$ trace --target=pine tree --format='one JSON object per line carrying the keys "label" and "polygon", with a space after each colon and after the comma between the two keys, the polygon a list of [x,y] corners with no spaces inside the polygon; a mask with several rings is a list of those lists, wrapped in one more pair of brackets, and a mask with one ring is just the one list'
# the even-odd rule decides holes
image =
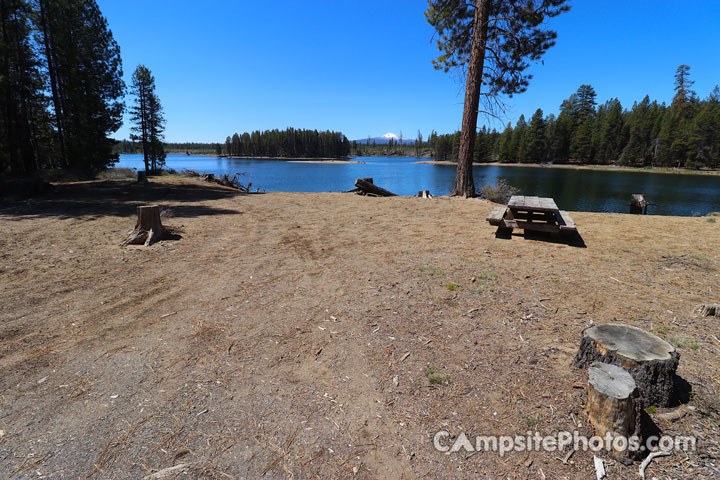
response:
{"label": "pine tree", "polygon": [[139,65],[134,72],[132,78],[130,92],[135,98],[135,104],[130,108],[131,120],[134,124],[131,128],[132,134],[130,139],[141,142],[143,151],[146,172],[156,173],[164,163],[165,155],[162,143],[164,128],[164,119],[161,106],[155,90],[155,80],[150,70],[145,65]]}
{"label": "pine tree", "polygon": [[573,161],[580,163],[587,163],[593,158],[593,121],[592,117],[588,117],[579,125],[572,139],[570,156]]}
{"label": "pine tree", "polygon": [[530,76],[525,72],[531,61],[537,61],[554,43],[556,32],[544,28],[544,20],[568,10],[565,0],[507,0],[476,0],[472,2],[461,0],[429,0],[426,18],[438,33],[438,48],[443,53],[433,62],[435,67],[446,71],[459,67],[467,70],[463,117],[455,185],[451,195],[472,196],[476,195],[472,171],[472,164],[481,86],[486,85],[485,98],[491,101],[501,94],[511,95],[522,92],[528,87]]}
{"label": "pine tree", "polygon": [[157,172],[164,167],[166,155],[164,149],[164,138],[165,120],[162,108],[158,96],[153,92],[149,99],[148,120],[150,144],[150,154],[151,168],[153,172]]}
{"label": "pine tree", "polygon": [[0,175],[6,171],[19,176],[32,174],[45,165],[47,159],[50,127],[48,118],[45,112],[45,98],[42,92],[43,83],[39,68],[39,60],[33,47],[31,18],[32,12],[31,5],[25,0],[0,0],[0,99],[0,169]]}
{"label": "pine tree", "polygon": [[618,99],[613,99],[606,102],[602,107],[603,112],[602,119],[598,121],[599,136],[596,155],[597,163],[604,164],[614,163],[618,158],[626,141],[624,134],[625,127],[624,123],[622,106]]}
{"label": "pine tree", "polygon": [[512,140],[513,136],[513,130],[511,124],[512,123],[508,123],[505,129],[500,136],[499,143],[499,151],[498,153],[499,161],[505,163],[510,163],[514,161],[515,157],[515,153],[513,150],[513,144]]}
{"label": "pine tree", "polygon": [[231,139],[231,155],[235,156],[239,156],[240,154],[240,143],[241,143],[239,134],[238,133],[234,133]]}
{"label": "pine tree", "polygon": [[118,159],[111,151],[115,141],[107,137],[122,125],[123,97],[125,87],[122,77],[122,67],[120,51],[95,0],[37,0],[39,14],[38,18],[51,86],[56,127],[63,165],[84,170],[102,169]]}
{"label": "pine tree", "polygon": [[527,124],[524,115],[521,114],[517,122],[513,131],[512,137],[511,150],[513,154],[512,162],[524,162],[526,153],[526,142]]}
{"label": "pine tree", "polygon": [[717,168],[720,164],[720,88],[716,86],[704,104],[701,110],[696,116],[694,120],[690,140],[689,153],[690,155],[686,166],[691,166],[697,168],[703,166],[711,168]]}
{"label": "pine tree", "polygon": [[689,79],[689,73],[690,67],[684,64],[677,67],[675,78],[675,85],[674,89],[676,93],[672,102],[671,107],[678,116],[683,120],[688,117],[691,104],[696,100],[696,93],[691,88],[695,82]]}
{"label": "pine tree", "polygon": [[527,134],[525,160],[526,162],[541,163],[545,161],[547,148],[546,137],[546,122],[543,116],[543,111],[538,108],[531,119]]}

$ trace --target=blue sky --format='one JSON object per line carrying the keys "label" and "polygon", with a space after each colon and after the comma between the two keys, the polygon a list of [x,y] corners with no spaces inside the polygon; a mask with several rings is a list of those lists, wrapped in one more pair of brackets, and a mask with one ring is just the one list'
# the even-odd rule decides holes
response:
{"label": "blue sky", "polygon": [[[126,83],[139,63],[151,68],[167,118],[166,141],[222,142],[231,133],[289,127],[340,130],[352,140],[392,132],[414,138],[419,129],[426,138],[432,129],[444,134],[460,129],[464,83],[455,76],[432,69],[431,61],[438,53],[432,37],[433,29],[424,21],[424,0],[309,0],[305,1],[185,0],[97,0],[122,51]],[[626,109],[646,95],[669,103],[673,94],[673,76],[678,65],[689,64],[697,93],[704,98],[720,80],[720,2],[712,0],[574,0],[571,11],[549,21],[550,26],[559,33],[557,43],[531,71],[534,77],[527,92],[510,98],[503,121],[515,122],[521,113],[529,117],[539,107],[547,114],[557,113],[560,103],[585,82],[595,87],[599,102],[617,96]],[[502,122],[480,118],[479,123],[502,129]],[[125,124],[114,137],[128,138],[127,116]]]}

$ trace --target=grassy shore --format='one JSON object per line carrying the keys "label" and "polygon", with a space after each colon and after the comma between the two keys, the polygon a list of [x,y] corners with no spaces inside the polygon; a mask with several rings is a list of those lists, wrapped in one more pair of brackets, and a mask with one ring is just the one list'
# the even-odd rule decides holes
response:
{"label": "grassy shore", "polygon": [[[622,172],[645,173],[679,174],[690,175],[720,175],[720,170],[699,170],[679,168],[659,167],[635,167],[623,166],[601,165],[550,164],[536,164],[514,163],[488,162],[476,163],[472,166],[498,166],[507,167],[540,168],[566,169],[577,170],[606,171]],[[458,162],[452,161],[428,160],[413,162],[417,164],[426,164],[455,166]]]}

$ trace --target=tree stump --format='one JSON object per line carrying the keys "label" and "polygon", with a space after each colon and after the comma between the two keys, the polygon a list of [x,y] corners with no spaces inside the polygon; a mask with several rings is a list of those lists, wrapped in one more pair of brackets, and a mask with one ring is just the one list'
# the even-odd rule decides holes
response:
{"label": "tree stump", "polygon": [[167,233],[162,225],[160,217],[160,209],[158,205],[150,206],[137,206],[137,220],[135,228],[129,235],[126,240],[121,245],[126,246],[132,244],[142,244],[148,246],[165,237]]}
{"label": "tree stump", "polygon": [[677,404],[679,392],[675,389],[676,371],[679,361],[679,355],[673,346],[653,334],[636,327],[620,324],[605,324],[591,327],[583,331],[579,350],[572,365],[582,369],[594,362],[608,363],[627,369],[637,384],[643,400],[643,407],[651,406],[668,407]]}
{"label": "tree stump", "polygon": [[622,435],[626,440],[634,436],[640,441],[642,434],[642,405],[641,396],[633,377],[625,369],[610,364],[595,362],[588,369],[588,394],[586,408],[590,422],[594,429],[595,435],[603,438],[603,442],[610,440],[610,446],[603,443],[603,448],[612,450],[615,457],[629,459],[633,457],[635,452],[628,450],[628,443],[614,438]]}
{"label": "tree stump", "polygon": [[647,207],[649,203],[646,201],[643,194],[632,194],[631,199],[630,210],[630,214],[647,214]]}
{"label": "tree stump", "polygon": [[147,184],[148,182],[147,173],[144,171],[138,171],[137,174],[137,182],[143,184]]}
{"label": "tree stump", "polygon": [[430,194],[429,190],[420,190],[417,195],[417,197],[423,198],[426,199],[431,199],[434,197]]}

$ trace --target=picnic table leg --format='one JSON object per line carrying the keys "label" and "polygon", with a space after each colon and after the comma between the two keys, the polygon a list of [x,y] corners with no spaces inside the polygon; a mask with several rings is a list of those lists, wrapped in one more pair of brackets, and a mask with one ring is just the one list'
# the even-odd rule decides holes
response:
{"label": "picnic table leg", "polygon": [[[507,239],[511,238],[512,232],[513,232],[513,228],[504,227],[502,223],[497,229],[495,235],[496,238],[500,238]],[[510,220],[514,219],[512,211],[508,208],[503,216],[503,220],[507,219]]]}

